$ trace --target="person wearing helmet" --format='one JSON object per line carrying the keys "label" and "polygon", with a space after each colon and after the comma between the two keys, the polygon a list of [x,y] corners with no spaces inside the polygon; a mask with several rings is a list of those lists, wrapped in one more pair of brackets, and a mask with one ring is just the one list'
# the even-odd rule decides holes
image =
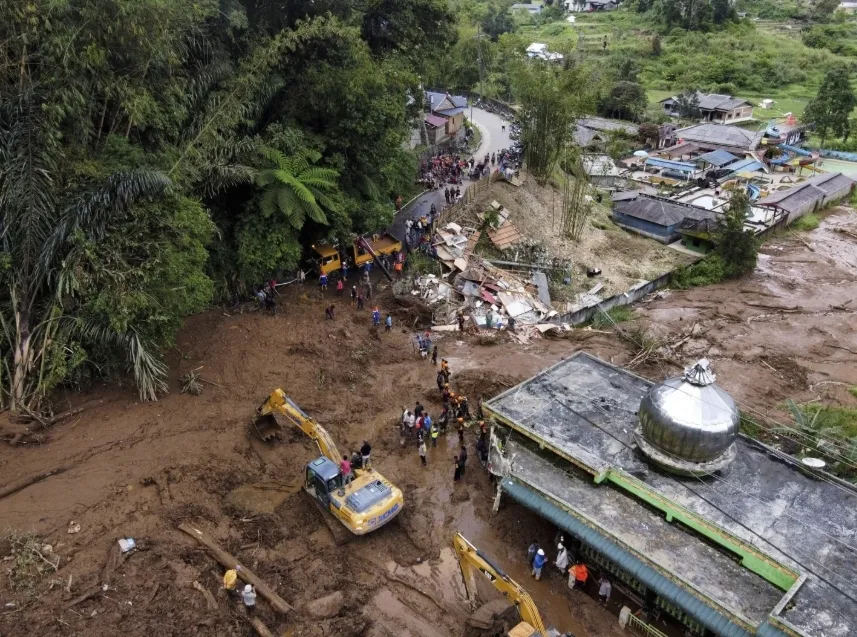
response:
{"label": "person wearing helmet", "polygon": [[537,580],[540,580],[542,570],[547,560],[545,553],[543,549],[539,548],[536,553],[533,562],[532,576]]}
{"label": "person wearing helmet", "polygon": [[252,585],[246,584],[241,594],[241,596],[246,610],[248,614],[253,614],[255,608],[257,595]]}
{"label": "person wearing helmet", "polygon": [[238,581],[238,571],[241,569],[240,565],[236,565],[235,567],[226,571],[223,580],[223,586],[229,596],[233,596],[238,594],[238,590],[236,585]]}
{"label": "person wearing helmet", "polygon": [[457,426],[459,441],[462,446],[464,445],[464,419],[460,417],[456,420]]}

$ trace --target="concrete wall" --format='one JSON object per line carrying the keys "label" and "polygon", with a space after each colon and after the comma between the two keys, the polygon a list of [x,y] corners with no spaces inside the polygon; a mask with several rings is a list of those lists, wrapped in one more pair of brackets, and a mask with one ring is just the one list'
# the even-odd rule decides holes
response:
{"label": "concrete wall", "polygon": [[596,305],[565,314],[555,316],[548,322],[560,324],[564,323],[572,325],[579,325],[590,320],[598,313],[617,307],[629,305],[643,298],[647,295],[657,290],[668,286],[672,277],[672,272],[668,272],[648,282],[637,288],[612,296]]}
{"label": "concrete wall", "polygon": [[670,243],[678,239],[680,236],[675,225],[667,227],[634,217],[629,216],[614,210],[612,213],[612,219],[618,225],[631,231],[633,231],[663,243]]}

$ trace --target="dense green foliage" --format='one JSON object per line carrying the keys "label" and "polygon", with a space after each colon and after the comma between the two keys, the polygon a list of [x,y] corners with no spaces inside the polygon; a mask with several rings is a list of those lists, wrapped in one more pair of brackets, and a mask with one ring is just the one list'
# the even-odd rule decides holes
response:
{"label": "dense green foliage", "polygon": [[815,229],[821,224],[818,215],[810,213],[799,218],[789,225],[791,229],[801,231],[810,231]]}
{"label": "dense green foliage", "polygon": [[725,264],[718,254],[712,253],[699,261],[689,266],[681,266],[674,271],[670,284],[672,288],[681,289],[710,285],[721,282],[727,277]]}
{"label": "dense green foliage", "polygon": [[722,259],[726,276],[733,278],[742,276],[750,272],[755,268],[757,261],[757,254],[759,242],[754,232],[745,228],[745,222],[750,213],[750,201],[748,195],[742,190],[734,190],[723,215],[718,218],[718,226],[716,232],[717,253]]}
{"label": "dense green foliage", "polygon": [[849,69],[843,66],[837,66],[830,69],[824,79],[816,97],[808,103],[804,115],[804,120],[814,125],[821,140],[822,148],[829,133],[841,138],[847,143],[851,130],[849,118],[851,113],[857,104],[857,97],[851,84],[851,74]]}
{"label": "dense green foliage", "polygon": [[429,74],[456,39],[455,19],[445,0],[382,0],[356,4],[347,0],[295,0],[284,4],[259,0],[66,0],[0,1],[0,187],[0,407],[31,408],[56,384],[132,371],[144,399],[166,388],[161,349],[170,345],[184,316],[298,265],[312,240],[376,229],[393,217],[392,198],[411,187],[416,157],[404,149],[415,117],[421,109],[420,76]]}

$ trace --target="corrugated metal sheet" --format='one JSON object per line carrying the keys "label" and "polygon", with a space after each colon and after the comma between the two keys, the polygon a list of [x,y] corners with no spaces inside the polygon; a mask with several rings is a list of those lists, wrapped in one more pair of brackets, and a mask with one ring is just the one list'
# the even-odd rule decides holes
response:
{"label": "corrugated metal sheet", "polygon": [[670,160],[654,158],[648,158],[645,163],[648,166],[653,166],[661,168],[665,168],[682,172],[692,173],[698,170],[697,166],[695,164]]}
{"label": "corrugated metal sheet", "polygon": [[[502,490],[518,502],[561,528],[609,559],[631,575],[639,580],[665,600],[675,604],[707,628],[720,637],[751,637],[752,634],[719,612],[641,561],[628,551],[561,509],[539,493],[507,477],[502,483]],[[781,637],[776,633],[766,632],[765,637]],[[769,629],[777,630],[769,625]]]}
{"label": "corrugated metal sheet", "polygon": [[502,250],[510,247],[522,239],[522,236],[516,227],[511,222],[507,222],[499,230],[489,229],[487,231],[489,238],[496,247]]}

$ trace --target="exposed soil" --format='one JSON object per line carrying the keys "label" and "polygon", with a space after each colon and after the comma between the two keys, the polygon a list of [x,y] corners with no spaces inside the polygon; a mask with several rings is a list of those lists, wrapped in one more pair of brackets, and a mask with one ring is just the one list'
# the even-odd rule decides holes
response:
{"label": "exposed soil", "polygon": [[857,239],[835,229],[845,228],[857,235],[857,211],[840,207],[825,215],[820,228],[808,233],[782,233],[763,244],[757,270],[745,279],[707,287],[666,293],[638,306],[638,315],[669,343],[680,343],[674,353],[685,364],[704,355],[711,359],[720,384],[736,399],[742,409],[782,422],[792,422],[783,405],[789,397],[798,402],[812,400],[854,406],[857,402],[847,389],[857,384]]}
{"label": "exposed soil", "polygon": [[[616,601],[605,612],[589,595],[571,594],[556,570],[539,583],[528,578],[522,556],[533,538],[550,547],[555,529],[509,501],[492,516],[492,487],[472,452],[464,483],[453,487],[451,459],[458,441],[451,436],[429,450],[429,466],[422,469],[414,446],[400,447],[396,423],[401,407],[419,400],[435,413],[439,410],[434,368],[413,354],[412,334],[399,328],[388,334],[372,331],[368,312],[361,316],[340,300],[336,322],[323,322],[324,302],[311,290],[291,290],[278,317],[213,311],[189,319],[171,361],[172,393],[156,403],[140,404],[129,388],[103,387],[56,402],[56,412],[98,398],[104,401],[48,430],[39,444],[0,445],[0,485],[58,468],[66,470],[0,500],[3,528],[37,532],[60,560],[58,571],[36,581],[34,598],[13,589],[6,556],[0,591],[0,612],[0,635],[63,635],[237,635],[254,634],[239,608],[219,588],[223,569],[175,527],[185,520],[201,526],[298,609],[284,618],[260,601],[259,615],[278,634],[458,637],[469,613],[449,543],[459,530],[530,590],[548,623],[581,637],[618,637]],[[673,345],[672,362],[651,363],[634,370],[658,381],[701,356],[711,357],[720,382],[742,406],[782,418],[781,405],[787,397],[856,403],[846,389],[857,382],[857,241],[833,228],[857,226],[857,213],[840,210],[829,215],[818,229],[797,239],[787,234],[768,241],[756,273],[744,280],[688,291],[674,291],[637,306],[639,319]],[[376,467],[405,491],[406,508],[396,521],[372,535],[337,546],[320,513],[301,490],[303,466],[316,452],[299,432],[271,446],[249,435],[253,410],[274,387],[283,387],[304,409],[326,425],[343,450],[356,448],[364,438],[372,441]],[[445,333],[438,340],[441,355],[449,360],[456,389],[487,398],[582,348],[621,366],[635,355],[634,347],[609,332],[575,330],[566,338],[480,346],[476,337]],[[313,620],[304,610],[305,604],[339,589],[344,603],[333,618]],[[179,394],[178,376],[196,366],[211,383],[199,397]],[[105,569],[119,537],[135,537],[141,549]],[[107,579],[110,587],[69,608],[69,603]],[[194,580],[213,593],[218,608],[210,611]],[[80,532],[68,534],[70,521],[80,524]],[[382,310],[392,302],[381,292]]]}
{"label": "exposed soil", "polygon": [[[105,387],[57,401],[55,412],[99,397],[105,401],[48,430],[43,444],[0,445],[0,485],[61,467],[67,470],[0,500],[3,528],[37,532],[60,560],[58,571],[36,581],[34,598],[13,590],[10,577],[0,578],[0,603],[14,605],[0,608],[0,635],[85,635],[89,637],[161,635],[254,635],[237,604],[228,600],[220,585],[224,569],[175,527],[183,521],[200,526],[299,610],[287,617],[277,616],[260,597],[259,615],[276,634],[334,636],[363,635],[426,635],[458,637],[469,614],[451,547],[452,535],[459,530],[529,585],[522,561],[532,534],[549,546],[554,530],[511,502],[492,517],[493,490],[472,449],[473,433],[466,434],[472,458],[463,484],[452,486],[457,437],[444,438],[429,453],[429,467],[421,468],[415,445],[400,447],[396,423],[402,405],[421,401],[436,414],[440,407],[433,366],[413,355],[412,334],[399,328],[388,334],[371,329],[369,312],[358,313],[340,300],[336,322],[323,322],[325,302],[311,290],[290,290],[278,317],[212,311],[189,319],[171,361],[172,392],[157,403],[139,403],[130,388]],[[323,518],[301,488],[304,465],[317,453],[299,431],[270,446],[249,434],[254,408],[277,386],[327,427],[343,451],[357,448],[364,438],[372,441],[376,468],[404,490],[406,507],[396,521],[375,533],[338,547]],[[447,335],[438,340],[441,354],[451,362],[454,388],[488,398],[580,347],[570,342],[544,340],[526,348],[505,343],[490,347],[478,346],[478,338]],[[605,612],[588,596],[577,594],[573,601],[558,573],[532,586],[547,623],[578,635],[618,636],[617,605]],[[306,603],[338,590],[344,593],[343,607],[330,619],[313,619],[303,610]],[[121,537],[134,537],[141,548],[113,567],[108,590],[98,591],[111,550]],[[181,395],[176,378],[189,369],[199,367],[207,383],[201,396]],[[208,610],[205,596],[191,585],[196,581],[214,594],[217,610]],[[609,346],[593,350],[609,358],[622,348]],[[79,595],[94,591],[90,598],[68,607]],[[71,520],[80,525],[79,533],[67,533]],[[381,308],[392,304],[382,291]]]}
{"label": "exposed soil", "polygon": [[[541,242],[549,252],[550,257],[569,260],[573,265],[572,289],[576,292],[586,291],[597,282],[605,283],[600,294],[605,297],[625,291],[641,280],[651,280],[673,269],[678,265],[692,262],[694,258],[650,239],[626,231],[611,222],[608,207],[595,204],[592,217],[579,242],[560,236],[559,225],[562,194],[551,186],[540,187],[530,175],[525,175],[523,186],[515,187],[505,182],[497,182],[478,195],[472,206],[474,211],[485,211],[494,199],[510,211],[509,218],[526,238]],[[592,267],[601,268],[602,275],[595,281],[586,278],[586,269]]]}

